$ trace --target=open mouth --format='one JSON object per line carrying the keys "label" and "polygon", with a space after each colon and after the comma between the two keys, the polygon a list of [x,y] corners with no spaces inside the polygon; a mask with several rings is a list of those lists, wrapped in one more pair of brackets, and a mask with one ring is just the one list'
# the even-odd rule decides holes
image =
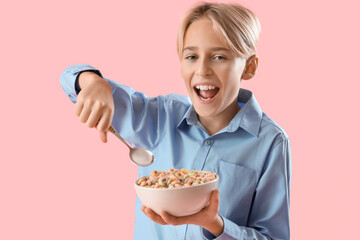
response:
{"label": "open mouth", "polygon": [[196,92],[198,96],[201,101],[201,102],[205,102],[207,103],[213,100],[216,96],[219,91],[219,88],[215,86],[211,85],[195,85],[194,87],[194,91]]}

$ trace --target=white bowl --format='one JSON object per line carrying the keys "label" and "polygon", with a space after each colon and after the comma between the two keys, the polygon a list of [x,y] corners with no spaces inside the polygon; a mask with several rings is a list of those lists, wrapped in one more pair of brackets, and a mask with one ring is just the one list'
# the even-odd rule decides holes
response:
{"label": "white bowl", "polygon": [[170,214],[174,216],[184,216],[192,214],[198,212],[206,206],[209,202],[212,191],[216,189],[218,184],[219,178],[216,174],[216,179],[212,181],[204,183],[199,185],[186,187],[174,188],[154,188],[142,187],[134,183],[136,193],[139,198],[144,205],[159,214],[161,211],[165,211]]}

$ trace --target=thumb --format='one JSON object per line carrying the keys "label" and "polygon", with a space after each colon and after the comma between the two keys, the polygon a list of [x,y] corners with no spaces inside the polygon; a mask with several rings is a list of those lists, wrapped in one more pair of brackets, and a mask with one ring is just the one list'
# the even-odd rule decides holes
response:
{"label": "thumb", "polygon": [[215,189],[212,193],[211,197],[211,201],[219,201],[219,189]]}
{"label": "thumb", "polygon": [[218,209],[220,200],[219,197],[219,191],[220,190],[216,189],[212,192],[210,199],[210,204],[206,207],[209,208]]}
{"label": "thumb", "polygon": [[102,142],[106,143],[107,141],[107,131],[102,132],[101,130],[100,134],[100,138]]}

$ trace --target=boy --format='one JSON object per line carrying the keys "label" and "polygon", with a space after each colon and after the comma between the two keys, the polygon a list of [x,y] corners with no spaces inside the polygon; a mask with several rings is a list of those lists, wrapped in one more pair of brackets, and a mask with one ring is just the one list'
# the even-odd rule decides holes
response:
{"label": "boy", "polygon": [[111,123],[121,135],[134,146],[147,148],[155,154],[156,160],[153,165],[139,169],[139,175],[147,175],[153,170],[166,170],[170,168],[181,168],[212,171],[219,175],[219,187],[212,194],[209,205],[199,212],[186,217],[174,217],[164,212],[158,215],[144,205],[137,198],[134,239],[289,239],[289,191],[291,166],[289,140],[285,132],[263,112],[250,91],[240,88],[241,80],[249,80],[255,75],[258,64],[256,48],[260,25],[255,15],[250,10],[235,4],[203,3],[189,10],[181,24],[178,37],[178,53],[181,64],[181,72],[190,98],[173,94],[151,98],[130,88],[108,79],[104,79],[98,70],[88,65],[77,65],[67,68],[61,76],[62,87],[75,104],[75,111],[81,121],[89,127],[96,127],[103,142],[107,142],[107,130]]}

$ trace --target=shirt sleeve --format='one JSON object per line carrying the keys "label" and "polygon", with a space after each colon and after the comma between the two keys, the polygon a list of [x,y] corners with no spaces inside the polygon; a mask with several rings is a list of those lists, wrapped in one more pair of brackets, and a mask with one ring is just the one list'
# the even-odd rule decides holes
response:
{"label": "shirt sleeve", "polygon": [[289,215],[290,193],[291,157],[289,140],[286,136],[282,141],[275,146],[270,152],[264,167],[263,173],[258,183],[253,201],[251,213],[249,217],[248,226],[240,226],[226,218],[222,217],[224,224],[224,232],[217,238],[205,229],[203,229],[203,233],[204,239],[229,240],[245,240],[249,239],[253,240],[272,239],[286,240],[290,239],[290,222]]}
{"label": "shirt sleeve", "polygon": [[91,71],[96,73],[100,76],[102,77],[102,75],[99,70],[90,65],[86,64],[79,64],[71,66],[70,66],[66,68],[63,72],[60,77],[60,83],[65,93],[70,99],[73,103],[76,103],[76,99],[80,89],[77,82],[77,78],[80,73],[86,71]]}
{"label": "shirt sleeve", "polygon": [[[135,147],[142,147],[148,149],[153,148],[158,142],[162,136],[165,130],[163,127],[168,115],[167,100],[164,96],[159,96],[151,98],[148,97],[144,94],[136,91],[131,88],[109,79],[103,78],[112,86],[115,109],[112,124],[123,138]],[[90,65],[84,64],[76,64],[65,69],[60,77],[61,86],[66,94],[74,104],[76,103],[77,93],[80,89],[76,89],[76,79],[81,72],[88,71],[93,71],[102,77],[100,71]]]}

